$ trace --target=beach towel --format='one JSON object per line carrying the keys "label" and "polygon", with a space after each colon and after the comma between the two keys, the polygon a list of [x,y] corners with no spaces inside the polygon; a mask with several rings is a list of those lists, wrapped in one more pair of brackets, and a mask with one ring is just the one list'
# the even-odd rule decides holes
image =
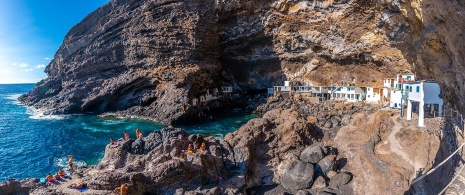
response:
{"label": "beach towel", "polygon": [[87,184],[86,186],[85,184],[83,188],[76,188],[78,189],[73,188],[70,184],[67,188],[72,189],[74,189],[80,192],[85,192],[87,190],[88,190]]}

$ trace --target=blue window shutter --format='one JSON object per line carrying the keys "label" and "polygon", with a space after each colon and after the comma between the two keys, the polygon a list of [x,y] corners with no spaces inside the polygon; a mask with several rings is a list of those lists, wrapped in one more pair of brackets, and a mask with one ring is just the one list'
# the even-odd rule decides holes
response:
{"label": "blue window shutter", "polygon": [[412,86],[409,87],[409,92],[412,92]]}
{"label": "blue window shutter", "polygon": [[416,92],[420,92],[420,86],[417,86],[416,88]]}

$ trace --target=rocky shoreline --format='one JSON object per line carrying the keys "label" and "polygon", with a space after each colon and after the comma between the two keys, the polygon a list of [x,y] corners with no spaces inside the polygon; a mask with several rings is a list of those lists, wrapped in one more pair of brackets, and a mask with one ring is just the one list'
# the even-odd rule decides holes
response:
{"label": "rocky shoreline", "polygon": [[[266,194],[273,193],[286,194],[358,194],[378,192],[383,195],[387,193],[381,189],[391,186],[389,193],[397,194],[407,192],[411,181],[416,176],[407,162],[387,148],[388,138],[391,131],[395,113],[388,111],[379,111],[377,106],[332,102],[321,104],[311,104],[304,101],[276,99],[270,98],[266,104],[258,108],[256,112],[264,112],[263,117],[251,120],[233,133],[228,134],[221,140],[216,140],[212,137],[203,137],[199,135],[187,135],[183,129],[169,127],[154,132],[141,139],[125,141],[119,140],[117,146],[107,145],[104,157],[98,165],[78,170],[72,177],[72,180],[61,185],[43,186],[33,179],[22,181],[11,181],[0,183],[0,190],[5,190],[14,194],[71,194],[75,192],[65,187],[69,182],[85,181],[90,188],[87,194],[107,194],[117,190],[122,183],[131,183],[129,194]],[[404,124],[404,128],[420,134],[413,137],[425,145],[425,153],[414,154],[416,159],[427,171],[431,166],[439,146],[437,137],[414,129],[415,125]],[[188,149],[189,144],[193,146],[191,154]],[[412,149],[404,149],[408,154]],[[383,176],[391,179],[382,180]],[[415,147],[416,151],[423,150]],[[409,140],[413,138],[399,138]]]}

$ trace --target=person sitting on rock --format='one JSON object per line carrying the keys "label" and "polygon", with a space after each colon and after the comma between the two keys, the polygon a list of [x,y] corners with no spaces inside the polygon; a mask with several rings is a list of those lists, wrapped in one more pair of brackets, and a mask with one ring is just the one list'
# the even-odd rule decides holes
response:
{"label": "person sitting on rock", "polygon": [[194,153],[192,144],[189,144],[187,149],[187,153],[189,154],[193,154]]}
{"label": "person sitting on rock", "polygon": [[66,173],[63,169],[59,169],[58,174],[61,176],[65,176],[66,174]]}
{"label": "person sitting on rock", "polygon": [[143,136],[139,128],[137,126],[136,133],[136,138],[138,139],[143,137]]}
{"label": "person sitting on rock", "polygon": [[197,149],[197,152],[200,152],[205,151],[206,147],[205,142],[202,142],[202,143],[199,149]]}
{"label": "person sitting on rock", "polygon": [[61,175],[57,172],[54,176],[55,179],[59,181],[63,181],[65,179],[61,177]]}
{"label": "person sitting on rock", "polygon": [[125,131],[123,131],[124,137],[126,142],[127,141],[130,139],[129,134]]}
{"label": "person sitting on rock", "polygon": [[127,195],[127,191],[129,187],[129,184],[125,183],[123,183],[122,185],[121,183],[120,190],[121,195]]}
{"label": "person sitting on rock", "polygon": [[112,138],[110,138],[110,144],[113,145],[117,145],[117,141],[116,143],[115,140]]}
{"label": "person sitting on rock", "polygon": [[47,183],[52,183],[56,181],[54,177],[49,173],[48,174],[46,178]]}

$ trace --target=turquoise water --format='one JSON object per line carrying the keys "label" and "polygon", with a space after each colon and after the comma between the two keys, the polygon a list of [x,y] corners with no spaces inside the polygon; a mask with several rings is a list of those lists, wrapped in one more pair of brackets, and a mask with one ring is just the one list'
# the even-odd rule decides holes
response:
{"label": "turquoise water", "polygon": [[[116,119],[106,120],[95,116],[81,115],[44,116],[39,113],[20,104],[16,99],[22,94],[26,93],[33,88],[34,84],[0,84],[0,182],[9,178],[23,179],[29,177],[43,177],[48,173],[54,173],[61,167],[67,167],[67,154],[73,154],[75,158],[75,164],[82,165],[92,165],[97,164],[104,154],[105,147],[110,138],[117,139],[123,137],[122,131],[127,130],[131,137],[135,137],[135,130],[138,126],[145,135],[155,130],[163,128],[163,126],[149,121],[133,119]],[[233,115],[226,118],[208,123],[190,126],[182,126],[188,133],[211,134],[220,133],[224,135],[235,130],[250,119],[256,117],[253,115]]]}

